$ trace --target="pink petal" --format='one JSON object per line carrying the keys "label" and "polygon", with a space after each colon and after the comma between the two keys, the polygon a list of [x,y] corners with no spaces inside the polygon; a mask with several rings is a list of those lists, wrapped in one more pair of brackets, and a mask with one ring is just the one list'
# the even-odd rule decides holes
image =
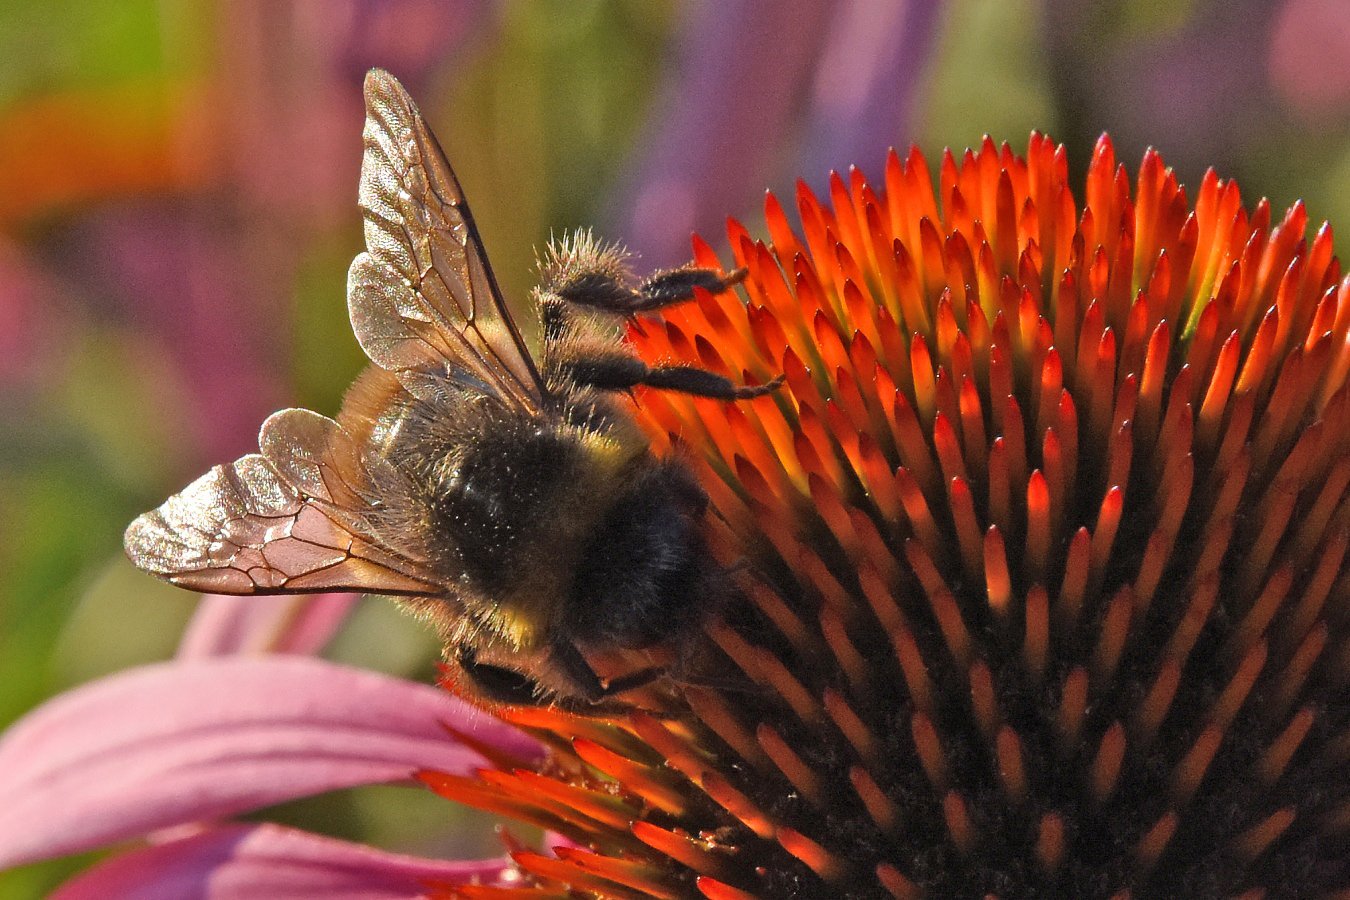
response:
{"label": "pink petal", "polygon": [[354,594],[326,593],[325,594],[269,597],[247,597],[211,595],[202,598],[179,646],[178,659],[188,659],[242,653],[284,653],[311,654],[319,652],[338,630],[360,597]]}
{"label": "pink petal", "polygon": [[269,656],[213,658],[148,666],[98,681],[56,698],[21,720],[0,741],[0,867],[94,848],[168,826],[229,815],[349,786],[402,781],[419,768],[465,773],[483,764],[480,755],[457,743],[442,728],[444,722],[524,761],[539,757],[538,744],[438,689],[309,658]]}
{"label": "pink petal", "polygon": [[182,839],[123,854],[93,868],[70,881],[54,894],[52,900],[160,900],[170,898],[299,900],[317,897],[374,900],[420,896],[428,884],[491,883],[499,879],[507,864],[505,860],[463,861],[436,861],[395,854],[274,825],[234,825],[217,828]]}

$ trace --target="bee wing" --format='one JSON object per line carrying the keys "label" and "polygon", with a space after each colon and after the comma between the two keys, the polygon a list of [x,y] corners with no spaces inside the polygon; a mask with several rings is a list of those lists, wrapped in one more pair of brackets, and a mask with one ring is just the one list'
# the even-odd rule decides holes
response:
{"label": "bee wing", "polygon": [[360,196],[367,250],[355,258],[348,276],[348,310],[357,340],[374,363],[397,374],[429,370],[441,371],[481,392],[496,394],[526,409],[537,409],[545,387],[496,284],[463,192],[441,148],[402,86],[389,73],[375,69],[365,79],[366,118]]}
{"label": "bee wing", "polygon": [[434,595],[444,592],[434,576],[414,559],[387,546],[378,536],[371,487],[391,488],[399,477],[387,463],[363,451],[335,421],[307,410],[287,409],[270,416],[260,432],[261,453],[244,456],[232,464],[217,466],[156,509],[137,518],[124,535],[127,554],[136,565],[186,589],[229,594],[271,594],[347,590],[392,594]]}

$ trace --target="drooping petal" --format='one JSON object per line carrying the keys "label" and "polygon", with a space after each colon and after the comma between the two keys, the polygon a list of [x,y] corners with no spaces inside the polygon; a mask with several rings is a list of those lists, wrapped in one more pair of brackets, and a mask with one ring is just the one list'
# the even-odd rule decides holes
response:
{"label": "drooping petal", "polygon": [[421,896],[428,886],[492,882],[499,878],[506,864],[505,859],[474,861],[438,861],[384,852],[376,849],[274,825],[228,825],[121,855],[89,870],[62,886],[52,900],[160,900],[164,898],[198,898],[202,900],[342,898],[346,900],[380,900]]}
{"label": "drooping petal", "polygon": [[314,659],[272,656],[205,659],[142,667],[78,689],[53,700],[16,724],[0,741],[0,868],[97,847],[173,825],[234,814],[313,794],[362,784],[399,782],[421,768],[463,773],[482,765],[481,756],[449,737],[443,724],[523,761],[538,757],[538,745],[439,690]]}
{"label": "drooping petal", "polygon": [[339,593],[266,598],[211,595],[203,597],[179,645],[178,658],[187,659],[243,653],[263,652],[309,654],[319,652],[333,636],[359,599],[359,595]]}

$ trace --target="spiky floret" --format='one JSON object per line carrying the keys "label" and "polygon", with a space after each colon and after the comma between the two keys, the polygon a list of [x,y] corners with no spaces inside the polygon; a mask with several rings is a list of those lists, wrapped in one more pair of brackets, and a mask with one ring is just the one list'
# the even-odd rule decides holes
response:
{"label": "spiky floret", "polygon": [[[568,889],[611,897],[1132,897],[1309,896],[1350,888],[1350,605],[1350,343],[1350,279],[1342,279],[1328,226],[1306,241],[1307,212],[1298,203],[1272,228],[1268,202],[1245,209],[1235,184],[1208,172],[1191,200],[1155,152],[1146,154],[1133,187],[1105,137],[1095,148],[1082,207],[1069,188],[1063,148],[1033,134],[1025,160],[987,140],[978,151],[942,157],[936,195],[922,155],[890,156],[878,188],[857,172],[831,178],[828,205],[798,186],[799,233],[770,195],[767,245],[731,223],[733,264],[748,267],[748,302],[705,296],[635,330],[633,341],[647,360],[684,360],[749,381],[786,373],[788,390],[734,406],[652,392],[638,403],[654,442],[687,455],[712,499],[715,552],[738,569],[743,598],[707,629],[705,655],[752,686],[707,680],[638,698],[647,708],[595,719],[546,709],[500,711],[554,748],[548,772],[522,771],[507,759],[475,780],[426,773],[426,782],[446,795],[555,830],[577,843],[549,855],[519,850],[523,897],[563,896]],[[705,244],[695,245],[699,265],[719,264]],[[463,896],[506,896],[495,889],[459,888]]]}

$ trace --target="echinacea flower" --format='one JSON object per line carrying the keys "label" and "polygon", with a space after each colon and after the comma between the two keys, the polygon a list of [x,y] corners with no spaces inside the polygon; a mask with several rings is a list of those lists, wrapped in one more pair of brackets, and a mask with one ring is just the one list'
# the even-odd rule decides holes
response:
{"label": "echinacea flower", "polygon": [[[767,200],[768,245],[730,223],[731,266],[746,266],[748,303],[710,295],[636,328],[632,339],[646,359],[686,361],[748,381],[786,374],[787,390],[736,406],[648,391],[637,402],[653,440],[687,456],[713,501],[717,553],[739,573],[742,594],[691,654],[744,679],[693,678],[668,703],[599,721],[547,710],[505,712],[502,717],[543,734],[553,751],[550,771],[423,777],[444,795],[551,827],[575,842],[556,856],[515,855],[542,898],[571,889],[614,897],[1064,897],[1313,895],[1349,887],[1350,743],[1346,650],[1350,463],[1350,279],[1342,279],[1327,227],[1305,241],[1306,211],[1298,204],[1272,228],[1268,203],[1245,209],[1235,184],[1208,173],[1192,201],[1156,153],[1146,154],[1134,187],[1105,137],[1096,146],[1082,207],[1069,190],[1064,149],[1034,134],[1025,160],[988,141],[976,152],[942,158],[936,195],[922,155],[891,156],[876,188],[857,171],[831,178],[828,205],[800,186],[795,233],[776,197]],[[697,263],[720,265],[700,242]]]}
{"label": "echinacea flower", "polygon": [[[731,265],[746,267],[748,301],[707,295],[634,328],[631,340],[647,360],[684,360],[751,382],[786,374],[784,390],[737,405],[644,391],[636,406],[656,446],[687,458],[711,499],[710,544],[740,590],[660,682],[593,716],[544,707],[494,710],[548,747],[545,761],[456,731],[440,752],[415,719],[461,715],[436,706],[381,708],[428,753],[417,777],[439,794],[548,829],[547,847],[513,849],[511,869],[491,884],[419,873],[422,891],[464,897],[1110,897],[1320,896],[1350,890],[1350,644],[1350,494],[1350,293],[1325,226],[1309,240],[1301,204],[1274,223],[1266,201],[1246,209],[1235,184],[1209,172],[1191,197],[1152,151],[1132,183],[1105,137],[1096,146],[1082,201],[1069,190],[1064,149],[1034,134],[1025,159],[991,143],[940,163],[936,193],[922,155],[890,156],[878,186],[856,172],[831,178],[828,204],[799,188],[795,232],[777,199],[767,199],[768,244],[730,224]],[[147,702],[140,685],[124,682],[123,695],[59,699],[0,746],[0,815],[38,793],[42,779],[69,779],[73,823],[118,762],[76,751],[42,762],[23,753],[45,722],[114,724],[113,712]],[[230,859],[234,831],[218,827],[103,864],[132,881],[166,847],[200,840],[203,858]],[[251,676],[206,660],[176,665],[185,695],[215,688],[221,704]],[[289,763],[302,790],[324,790],[325,741],[303,734]],[[175,813],[182,823],[244,810],[245,769],[221,770],[231,802]],[[295,705],[296,684],[283,680],[249,715]],[[379,731],[379,718],[344,699],[335,713]],[[133,785],[158,801],[175,771]],[[171,823],[160,817],[101,837],[127,838]],[[70,851],[97,839],[61,843],[48,830],[36,844]],[[197,707],[201,726],[246,724]],[[699,264],[721,265],[706,244],[695,242]],[[251,751],[277,753],[265,733]]]}

